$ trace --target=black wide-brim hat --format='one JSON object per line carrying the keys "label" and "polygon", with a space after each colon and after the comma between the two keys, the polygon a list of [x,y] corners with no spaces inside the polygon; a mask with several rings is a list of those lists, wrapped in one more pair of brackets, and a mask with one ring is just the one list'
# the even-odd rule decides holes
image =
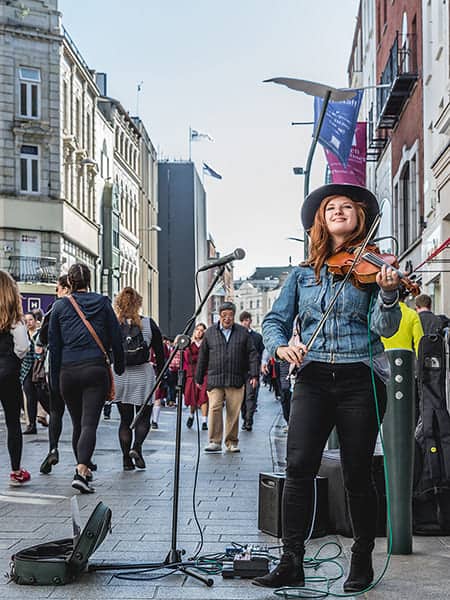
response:
{"label": "black wide-brim hat", "polygon": [[332,196],[344,196],[349,198],[355,202],[363,203],[366,213],[366,230],[369,229],[379,212],[379,207],[378,202],[375,196],[371,191],[364,187],[350,184],[328,184],[320,187],[310,193],[304,200],[301,210],[301,220],[305,231],[309,232],[313,224],[316,213],[322,201],[326,198]]}

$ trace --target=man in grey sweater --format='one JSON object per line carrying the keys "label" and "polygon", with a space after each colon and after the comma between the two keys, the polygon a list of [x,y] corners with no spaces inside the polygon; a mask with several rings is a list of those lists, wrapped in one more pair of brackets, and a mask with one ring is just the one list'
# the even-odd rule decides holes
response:
{"label": "man in grey sweater", "polygon": [[206,330],[200,350],[195,379],[197,384],[201,386],[207,374],[207,390],[209,401],[209,418],[208,422],[209,442],[205,452],[218,452],[222,451],[223,427],[223,409],[224,403],[226,410],[225,437],[224,441],[228,452],[240,452],[238,434],[239,415],[244,395],[246,381],[248,376],[251,385],[256,387],[258,380],[258,355],[247,329],[234,322],[236,309],[234,304],[230,302],[224,302],[219,309],[219,322]]}

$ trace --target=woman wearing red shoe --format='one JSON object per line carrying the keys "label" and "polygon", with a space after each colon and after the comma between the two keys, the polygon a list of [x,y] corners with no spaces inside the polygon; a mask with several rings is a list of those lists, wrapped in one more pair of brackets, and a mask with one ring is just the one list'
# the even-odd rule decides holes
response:
{"label": "woman wearing red shoe", "polygon": [[22,435],[20,423],[20,411],[22,392],[20,381],[20,370],[21,360],[28,353],[29,343],[27,331],[23,321],[22,309],[19,291],[15,282],[8,273],[0,270],[0,400],[4,411],[7,430],[7,445],[11,463],[10,485],[21,485],[30,480],[29,472],[20,467],[22,451]]}

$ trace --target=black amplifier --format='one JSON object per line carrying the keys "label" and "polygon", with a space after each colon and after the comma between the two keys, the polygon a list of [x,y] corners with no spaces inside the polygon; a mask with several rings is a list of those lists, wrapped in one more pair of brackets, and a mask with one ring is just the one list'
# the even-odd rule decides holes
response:
{"label": "black amplifier", "polygon": [[[281,506],[283,489],[285,480],[285,473],[260,473],[259,478],[258,526],[261,531],[278,538],[282,538],[281,511]],[[322,537],[328,535],[328,482],[326,477],[316,477],[317,500],[316,515],[312,536],[314,538]],[[309,518],[312,520],[312,513]]]}

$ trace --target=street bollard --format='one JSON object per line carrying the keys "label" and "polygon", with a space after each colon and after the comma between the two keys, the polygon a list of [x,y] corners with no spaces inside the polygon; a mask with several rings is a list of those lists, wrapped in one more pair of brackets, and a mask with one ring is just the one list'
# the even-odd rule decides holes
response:
{"label": "street bollard", "polygon": [[392,554],[412,554],[412,505],[414,449],[415,409],[415,356],[412,350],[398,349],[386,350],[391,369],[391,377],[387,386],[387,408],[383,423],[383,432],[388,472],[391,509],[392,541]]}

